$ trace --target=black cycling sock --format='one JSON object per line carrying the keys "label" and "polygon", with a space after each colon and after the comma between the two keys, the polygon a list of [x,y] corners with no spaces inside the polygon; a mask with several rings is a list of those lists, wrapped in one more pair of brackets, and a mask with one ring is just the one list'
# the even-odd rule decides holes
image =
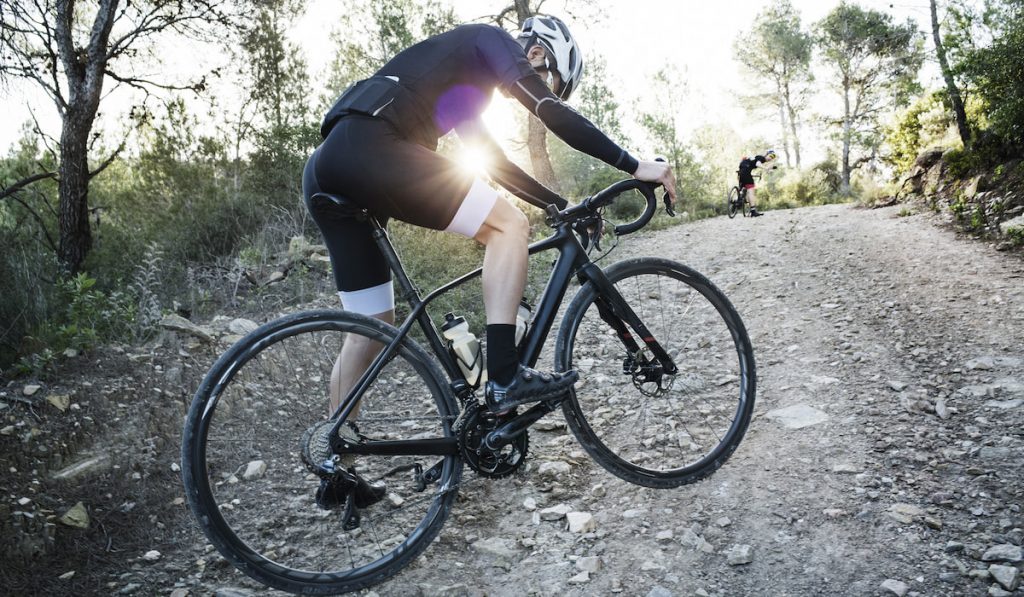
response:
{"label": "black cycling sock", "polygon": [[516,372],[518,364],[518,355],[515,343],[515,336],[516,326],[512,324],[488,324],[486,328],[487,342],[487,370],[489,379],[501,385],[507,385],[513,378]]}

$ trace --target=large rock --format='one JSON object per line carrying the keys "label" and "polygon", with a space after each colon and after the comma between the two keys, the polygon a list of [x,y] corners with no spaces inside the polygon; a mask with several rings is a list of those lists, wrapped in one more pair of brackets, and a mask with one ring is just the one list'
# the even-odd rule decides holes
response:
{"label": "large rock", "polygon": [[1014,563],[1024,561],[1024,550],[1022,547],[1010,544],[994,545],[984,552],[981,559],[986,562],[999,561]]}
{"label": "large rock", "polygon": [[805,404],[800,404],[769,411],[766,416],[770,419],[774,420],[788,429],[799,429],[821,423],[828,419],[828,415],[821,411]]}
{"label": "large rock", "polygon": [[992,578],[1002,586],[1006,591],[1014,591],[1019,584],[1020,578],[1020,573],[1016,567],[1003,565],[991,565],[988,570]]}
{"label": "large rock", "polygon": [[79,501],[63,515],[60,517],[59,522],[70,527],[85,529],[89,528],[90,520],[87,511],[83,503]]}
{"label": "large rock", "polygon": [[51,477],[56,480],[72,480],[105,470],[110,467],[110,457],[106,454],[101,454],[77,462],[53,473]]}
{"label": "large rock", "polygon": [[496,559],[507,561],[513,561],[519,558],[519,553],[510,541],[499,537],[493,537],[479,540],[472,544],[473,550],[483,555],[491,556]]}
{"label": "large rock", "polygon": [[159,326],[169,330],[183,333],[194,336],[208,342],[214,342],[214,337],[211,331],[204,327],[197,325],[182,317],[175,314],[165,316],[159,323]]}

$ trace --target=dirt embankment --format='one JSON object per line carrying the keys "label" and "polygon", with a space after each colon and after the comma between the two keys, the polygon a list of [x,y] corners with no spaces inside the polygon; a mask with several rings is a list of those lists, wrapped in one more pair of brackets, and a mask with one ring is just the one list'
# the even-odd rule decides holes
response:
{"label": "dirt embankment", "polygon": [[[1024,261],[985,244],[960,240],[924,215],[901,216],[906,209],[859,210],[846,205],[772,212],[757,220],[717,218],[628,239],[612,258],[654,254],[681,260],[705,274],[728,293],[750,330],[758,362],[758,403],[748,436],[725,468],[699,484],[668,491],[641,489],[616,480],[586,458],[557,416],[531,433],[531,459],[524,473],[494,483],[469,476],[452,517],[436,543],[400,576],[374,589],[377,595],[843,595],[1019,595],[1024,490]],[[182,491],[176,476],[177,444],[185,403],[219,348],[175,333],[156,347],[105,352],[26,396],[24,384],[9,385],[0,398],[4,552],[0,585],[15,594],[257,595],[271,594],[224,564],[198,533],[181,500]],[[595,515],[596,529],[583,535],[566,531],[563,521],[537,520],[535,511],[561,504]],[[80,500],[89,519],[85,530],[60,519]]]}

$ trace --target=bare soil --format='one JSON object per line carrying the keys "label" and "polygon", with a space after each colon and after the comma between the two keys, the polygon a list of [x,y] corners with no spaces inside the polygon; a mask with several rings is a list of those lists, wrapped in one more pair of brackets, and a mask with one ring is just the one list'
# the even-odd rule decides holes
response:
{"label": "bare soil", "polygon": [[[648,254],[676,259],[703,273],[727,293],[746,323],[758,358],[758,395],[753,423],[738,451],[722,469],[703,482],[673,490],[642,489],[617,480],[587,458],[556,413],[531,432],[531,460],[520,475],[492,482],[467,475],[452,516],[435,545],[403,572],[371,591],[378,595],[867,595],[996,595],[1005,590],[990,576],[990,565],[1021,569],[1021,562],[982,560],[993,546],[1021,547],[1024,529],[1024,260],[935,225],[933,215],[901,216],[900,208],[866,210],[842,205],[768,212],[763,218],[710,219],[626,239],[609,260]],[[2,490],[0,521],[5,535],[0,584],[8,594],[275,595],[230,567],[208,546],[184,506],[176,468],[180,427],[190,395],[222,347],[170,334],[151,347],[106,350],[79,360],[28,398],[21,382],[9,384],[0,395]],[[539,521],[535,512],[560,503],[595,516],[595,532],[569,533],[563,521]],[[85,531],[62,524],[57,518],[81,500],[92,518]],[[100,454],[108,458],[71,480],[53,480],[53,472]],[[553,461],[568,464],[569,474],[541,475],[540,466]],[[63,412],[44,400],[50,395],[68,395],[73,406]]]}

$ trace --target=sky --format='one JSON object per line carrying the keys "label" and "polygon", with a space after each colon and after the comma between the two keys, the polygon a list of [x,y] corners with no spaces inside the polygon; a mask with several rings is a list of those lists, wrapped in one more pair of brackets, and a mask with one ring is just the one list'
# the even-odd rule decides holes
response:
{"label": "sky", "polygon": [[[692,0],[595,0],[604,16],[594,22],[574,22],[570,16],[565,17],[585,55],[599,53],[606,61],[610,85],[623,109],[623,123],[629,123],[639,106],[650,110],[651,76],[665,65],[674,65],[686,80],[688,99],[686,109],[679,119],[684,128],[726,123],[744,139],[777,137],[777,123],[750,115],[739,106],[736,97],[747,84],[734,58],[733,43],[769,3],[750,0],[721,0],[715,3]],[[311,0],[305,15],[297,21],[290,37],[304,47],[313,77],[320,79],[331,57],[330,33],[336,26],[342,4],[336,0]],[[30,114],[28,106],[32,106],[43,127],[54,136],[59,136],[59,121],[50,101],[25,85],[16,82],[0,91],[4,117],[0,122],[0,152],[10,146]],[[890,2],[883,0],[856,0],[861,6],[887,12],[901,22],[909,17],[917,21],[922,31],[929,31],[928,3],[924,0]],[[820,19],[838,4],[838,0],[791,0],[807,25]],[[492,11],[497,1],[450,0],[458,18],[468,22]],[[194,46],[184,44],[161,52],[169,65],[195,65]],[[809,129],[804,144],[808,161],[824,154],[828,142]],[[130,104],[127,94],[117,91],[105,99],[107,118],[114,118]],[[930,89],[940,84],[935,65],[929,62],[922,73],[922,82]],[[827,111],[835,100],[822,95],[811,109]],[[561,0],[548,0],[544,8],[554,11],[565,5]],[[627,133],[639,133],[635,126],[627,124]],[[511,108],[500,105],[498,111],[509,112]],[[750,147],[751,152],[765,149]]]}

